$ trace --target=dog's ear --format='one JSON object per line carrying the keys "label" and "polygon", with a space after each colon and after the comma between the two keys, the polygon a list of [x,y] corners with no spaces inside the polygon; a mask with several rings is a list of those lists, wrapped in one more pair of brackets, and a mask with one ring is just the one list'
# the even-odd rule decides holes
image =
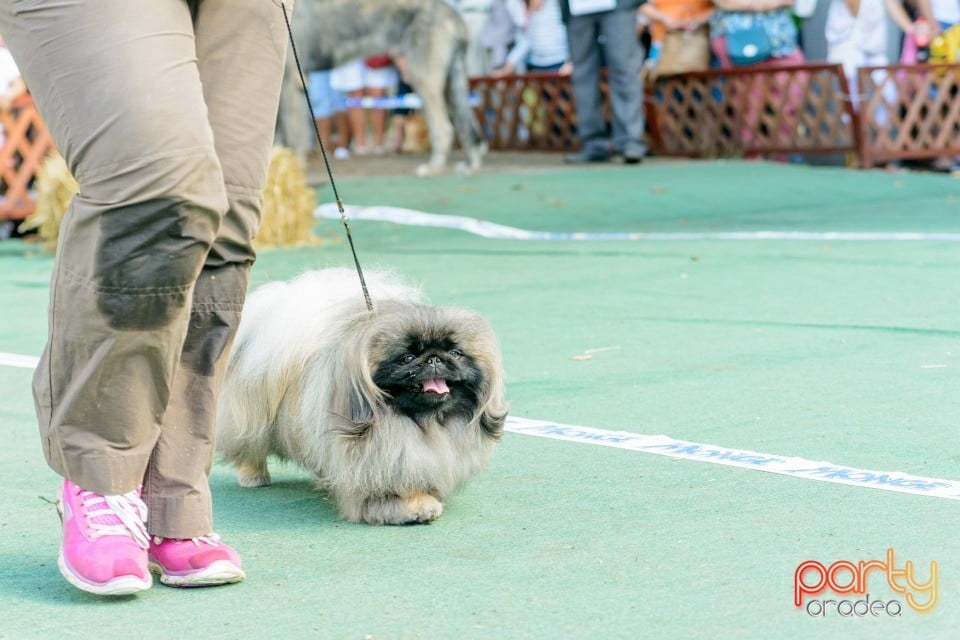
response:
{"label": "dog's ear", "polygon": [[349,397],[347,402],[348,408],[348,416],[351,422],[358,425],[365,425],[364,430],[370,427],[374,421],[374,411],[370,400],[365,393],[358,389],[354,388],[349,393]]}
{"label": "dog's ear", "polygon": [[337,372],[338,381],[332,384],[332,391],[330,401],[330,411],[340,418],[342,424],[340,429],[345,435],[360,437],[377,421],[377,407],[379,390],[373,382],[365,365],[366,355],[362,348],[357,348],[356,341],[344,340],[341,344],[341,349],[336,351],[336,357],[321,367],[322,370]]}
{"label": "dog's ear", "polygon": [[482,435],[490,439],[497,440],[501,437],[509,408],[505,395],[505,377],[497,338],[485,320],[470,312],[475,319],[474,329],[477,343],[469,349],[478,356],[476,363],[480,376],[480,383],[476,389],[477,395],[477,406],[476,423],[481,430]]}
{"label": "dog's ear", "polygon": [[504,405],[503,410],[493,411],[488,408],[481,412],[479,423],[482,432],[486,437],[497,440],[502,436],[504,425],[507,415],[507,409]]}
{"label": "dog's ear", "polygon": [[341,435],[351,438],[363,438],[377,421],[377,417],[371,404],[366,396],[350,385],[345,385],[345,387],[337,390],[335,394],[334,404],[337,408],[336,415],[340,418],[337,430]]}
{"label": "dog's ear", "polygon": [[501,437],[508,412],[509,406],[505,398],[505,392],[503,382],[504,375],[499,363],[495,363],[490,376],[491,386],[482,393],[478,423],[483,435],[496,441]]}

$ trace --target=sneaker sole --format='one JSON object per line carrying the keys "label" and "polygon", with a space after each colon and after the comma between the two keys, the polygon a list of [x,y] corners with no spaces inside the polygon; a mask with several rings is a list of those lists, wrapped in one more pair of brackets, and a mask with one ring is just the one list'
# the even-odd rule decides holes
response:
{"label": "sneaker sole", "polygon": [[142,579],[135,576],[122,576],[102,584],[90,583],[74,573],[66,562],[61,548],[58,557],[58,566],[61,574],[70,584],[79,589],[92,594],[104,596],[119,596],[130,595],[150,589],[153,583],[151,576]]}
{"label": "sneaker sole", "polygon": [[228,561],[218,561],[201,570],[182,574],[170,573],[166,572],[160,564],[155,562],[149,562],[149,568],[152,573],[157,574],[164,585],[176,587],[195,587],[214,586],[239,582],[245,578],[245,573],[241,568]]}

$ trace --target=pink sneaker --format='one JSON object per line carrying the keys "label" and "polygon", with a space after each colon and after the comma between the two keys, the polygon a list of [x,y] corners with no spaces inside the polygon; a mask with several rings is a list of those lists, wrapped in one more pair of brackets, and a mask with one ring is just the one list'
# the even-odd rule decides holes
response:
{"label": "pink sneaker", "polygon": [[63,525],[63,538],[58,558],[59,571],[71,584],[82,590],[99,595],[126,595],[149,589],[153,583],[147,565],[147,551],[149,539],[145,526],[147,507],[140,498],[140,490],[117,496],[103,496],[83,489],[65,479],[58,508]]}
{"label": "pink sneaker", "polygon": [[185,587],[210,586],[239,582],[245,578],[240,557],[235,549],[221,541],[220,536],[214,533],[192,539],[176,539],[154,536],[150,542],[149,555],[149,567],[152,572],[158,574],[162,583],[170,586]]}

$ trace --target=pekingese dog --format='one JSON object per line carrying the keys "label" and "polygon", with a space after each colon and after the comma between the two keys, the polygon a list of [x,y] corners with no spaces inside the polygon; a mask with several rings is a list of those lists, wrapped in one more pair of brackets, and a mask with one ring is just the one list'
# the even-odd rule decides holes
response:
{"label": "pekingese dog", "polygon": [[385,272],[371,272],[365,277],[375,310],[367,310],[356,272],[341,268],[307,272],[290,281],[267,284],[249,295],[230,357],[219,403],[217,447],[223,458],[236,466],[240,486],[263,486],[271,482],[266,459],[271,455],[296,462],[313,473],[318,485],[330,493],[343,517],[352,522],[375,524],[427,523],[439,517],[450,494],[485,466],[501,433],[506,415],[501,356],[496,336],[481,315],[467,309],[423,304],[419,292]]}

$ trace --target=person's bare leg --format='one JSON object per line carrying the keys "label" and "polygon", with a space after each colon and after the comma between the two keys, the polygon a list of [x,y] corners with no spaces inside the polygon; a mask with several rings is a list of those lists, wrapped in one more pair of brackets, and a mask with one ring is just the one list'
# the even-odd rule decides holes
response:
{"label": "person's bare leg", "polygon": [[[367,151],[366,120],[365,115],[365,111],[363,107],[349,107],[347,111],[347,116],[349,123],[349,128],[352,139],[352,144],[354,151],[359,155],[364,155]],[[358,99],[363,97],[363,90],[348,92],[348,97],[352,99]]]}
{"label": "person's bare leg", "polygon": [[[373,137],[372,150],[375,153],[382,153],[385,144],[386,124],[386,110],[382,108],[375,108],[370,110],[370,114],[371,128]],[[368,88],[366,91],[367,96],[375,99],[386,97],[386,90],[381,88]]]}

